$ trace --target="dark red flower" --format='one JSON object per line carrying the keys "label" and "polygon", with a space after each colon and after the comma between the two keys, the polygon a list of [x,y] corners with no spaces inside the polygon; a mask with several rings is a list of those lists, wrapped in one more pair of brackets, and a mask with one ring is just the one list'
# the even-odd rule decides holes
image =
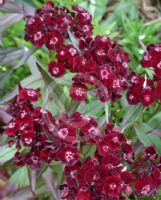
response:
{"label": "dark red flower", "polygon": [[48,40],[46,44],[46,45],[49,50],[55,50],[61,47],[62,46],[64,41],[62,36],[61,35],[58,31],[54,31],[48,34]]}
{"label": "dark red flower", "polygon": [[57,159],[61,161],[63,163],[67,165],[73,165],[79,160],[79,156],[80,156],[78,151],[76,147],[70,146],[66,146],[62,148],[60,148],[60,149],[57,153],[56,155]]}
{"label": "dark red flower", "polygon": [[82,101],[86,99],[87,95],[87,90],[85,86],[81,84],[75,84],[75,86],[74,84],[70,90],[70,96],[71,96],[73,100],[78,101]]}
{"label": "dark red flower", "polygon": [[156,92],[156,96],[161,102],[161,91],[160,93],[161,89],[161,80],[159,80],[157,81]]}
{"label": "dark red flower", "polygon": [[50,62],[48,66],[49,73],[52,75],[50,76],[59,77],[63,76],[65,72],[64,63],[62,63]]}
{"label": "dark red flower", "polygon": [[115,176],[110,176],[108,177],[107,177],[104,184],[104,188],[105,192],[108,196],[108,197],[117,199],[118,198],[120,197],[123,189],[122,186],[122,182],[120,178],[116,176],[114,177]]}
{"label": "dark red flower", "polygon": [[39,92],[37,92],[39,91],[31,88],[23,88],[21,89],[20,90],[20,94],[19,94],[21,99],[24,100],[29,100],[34,102],[38,100],[41,96]]}
{"label": "dark red flower", "polygon": [[8,125],[8,128],[3,132],[10,137],[11,136],[13,136],[17,134],[19,130],[20,125],[18,121],[19,120],[14,120],[14,119],[10,121]]}
{"label": "dark red flower", "polygon": [[25,146],[32,146],[34,142],[35,135],[33,131],[34,130],[28,130],[30,131],[26,131],[22,132],[21,137],[21,139]]}
{"label": "dark red flower", "polygon": [[18,167],[20,167],[24,166],[26,161],[25,158],[21,153],[17,152],[16,152],[14,161],[14,165]]}
{"label": "dark red flower", "polygon": [[133,179],[132,174],[130,172],[126,171],[124,172],[122,172],[121,177],[122,181],[126,184],[131,184],[131,183]]}
{"label": "dark red flower", "polygon": [[74,128],[70,126],[66,125],[63,125],[57,128],[56,129],[55,137],[56,137],[61,141],[67,143],[75,143],[77,141],[76,128]]}
{"label": "dark red flower", "polygon": [[147,178],[143,178],[139,180],[138,179],[135,183],[135,189],[137,196],[148,196],[153,195],[156,191],[154,190],[156,190],[154,186],[152,178],[148,177]]}

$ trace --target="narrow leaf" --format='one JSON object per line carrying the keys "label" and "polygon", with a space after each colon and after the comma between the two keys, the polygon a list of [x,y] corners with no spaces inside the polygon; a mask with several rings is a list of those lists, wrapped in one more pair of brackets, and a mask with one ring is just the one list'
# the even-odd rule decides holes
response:
{"label": "narrow leaf", "polygon": [[161,152],[161,139],[160,137],[156,135],[148,134],[152,129],[148,124],[143,123],[138,126],[140,127],[135,127],[135,131],[140,141],[145,147],[151,145],[152,143],[155,147],[156,146],[157,149],[160,154]]}
{"label": "narrow leaf", "polygon": [[10,64],[17,60],[18,59],[19,59],[24,55],[24,51],[23,48],[10,48],[6,49],[1,49],[0,51],[0,55],[1,65]]}
{"label": "narrow leaf", "polygon": [[10,122],[13,117],[4,110],[2,109],[0,109],[0,119],[2,119],[6,124]]}
{"label": "narrow leaf", "polygon": [[0,7],[0,11],[6,12],[9,13],[17,13],[25,15],[23,16],[30,15],[34,15],[35,11],[35,9],[33,7],[24,5],[24,4],[13,1],[7,1],[1,6]]}
{"label": "narrow leaf", "polygon": [[43,174],[43,179],[47,187],[52,194],[55,199],[56,200],[60,200],[60,195],[56,187],[56,185],[54,181],[54,178],[52,172],[50,168],[46,169],[48,170]]}
{"label": "narrow leaf", "polygon": [[19,21],[23,19],[23,15],[21,14],[11,13],[13,14],[8,14],[1,16],[0,17],[0,33],[2,33],[4,31],[10,26]]}
{"label": "narrow leaf", "polygon": [[46,89],[48,94],[48,100],[53,100],[59,109],[59,112],[64,112],[65,110],[65,106],[64,106],[66,102],[67,98],[66,95],[63,90],[61,86],[57,84],[55,80],[52,78],[50,76],[43,68],[38,62],[37,65],[37,66],[46,85]]}
{"label": "narrow leaf", "polygon": [[161,137],[161,130],[153,130],[149,132],[149,134],[153,134]]}
{"label": "narrow leaf", "polygon": [[121,126],[121,131],[123,131],[132,124],[133,124],[137,117],[142,111],[143,113],[143,107],[139,105],[135,106],[129,106],[129,110],[128,108],[127,111],[122,121]]}
{"label": "narrow leaf", "polygon": [[15,184],[20,187],[24,187],[29,186],[28,172],[27,167],[22,167],[18,169],[12,174],[12,175],[9,180],[10,183]]}
{"label": "narrow leaf", "polygon": [[8,145],[3,145],[5,146],[0,146],[0,165],[2,165],[13,158],[16,152],[17,151],[15,147],[10,148]]}
{"label": "narrow leaf", "polygon": [[29,58],[37,49],[36,47],[32,47],[30,50],[26,49],[24,49],[24,55],[23,56],[18,63],[14,68],[15,69],[19,68],[20,67],[25,64],[25,63]]}
{"label": "narrow leaf", "polygon": [[35,190],[36,192],[36,172],[29,168],[28,169],[28,177],[30,185],[31,190],[33,195],[35,196],[36,195]]}
{"label": "narrow leaf", "polygon": [[90,103],[86,104],[81,103],[78,109],[78,111],[85,115],[87,114],[90,115],[95,116],[102,108],[103,110],[104,105],[100,103],[101,102],[97,100]]}

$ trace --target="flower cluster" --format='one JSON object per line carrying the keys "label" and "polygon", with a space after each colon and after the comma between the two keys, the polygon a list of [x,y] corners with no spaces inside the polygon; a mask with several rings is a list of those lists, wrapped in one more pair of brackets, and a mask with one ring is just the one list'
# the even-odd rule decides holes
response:
{"label": "flower cluster", "polygon": [[158,154],[157,153],[154,147],[155,146],[151,146],[147,148],[142,156],[137,160],[135,162],[133,165],[132,169],[133,177],[135,181],[135,192],[137,196],[152,196],[156,195],[157,190],[161,187],[161,156]]}
{"label": "flower cluster", "polygon": [[[55,119],[50,112],[40,107],[35,107],[34,103],[38,101],[41,96],[37,90],[28,88],[20,88],[19,93],[10,104],[7,111],[12,117],[7,128],[4,132],[9,138],[9,146],[15,145],[17,149],[15,156],[14,163],[17,167],[28,165],[35,170],[39,170],[42,163],[49,163],[53,161],[60,161],[64,166],[64,172],[66,177],[65,182],[60,188],[62,197],[61,198],[65,200],[80,200],[84,199],[89,200],[94,200],[98,199],[105,200],[109,199],[114,200],[125,200],[124,195],[128,196],[133,195],[140,196],[155,195],[161,185],[161,156],[157,154],[156,149],[152,146],[147,148],[144,154],[140,157],[136,159],[134,153],[130,140],[126,139],[124,135],[119,130],[115,128],[113,124],[107,124],[104,132],[101,131],[96,120],[90,116],[85,116],[78,112],[75,112],[69,116],[67,114],[63,113]],[[97,148],[92,158],[83,156],[83,147],[88,144],[93,145]],[[133,185],[135,186],[133,190]]]}
{"label": "flower cluster", "polygon": [[74,67],[72,70],[77,73],[73,80],[74,81],[73,86],[70,91],[71,97],[75,100],[85,100],[87,88],[86,85],[89,85],[95,88],[99,99],[103,102],[114,101],[122,95],[120,95],[127,87],[126,80],[129,74],[128,69],[128,63],[130,60],[128,54],[126,54],[116,42],[104,36],[97,36],[93,39],[84,41],[82,40],[80,41],[79,46],[81,49],[81,53],[82,57],[80,60],[79,56],[75,56],[76,61],[74,65],[69,65]]}
{"label": "flower cluster", "polygon": [[[104,130],[99,127],[97,121],[93,118],[89,116],[85,116],[78,112],[70,113],[64,113],[54,118],[50,112],[40,107],[35,107],[37,102],[41,96],[38,90],[19,87],[19,93],[10,104],[7,109],[12,118],[4,132],[9,138],[9,146],[15,145],[17,150],[15,155],[14,164],[19,167],[28,165],[35,170],[39,170],[43,162],[48,164],[54,161],[58,161],[64,166],[65,182],[60,186],[61,196],[61,200],[126,200],[125,196],[138,196],[138,197],[155,195],[161,186],[161,156],[157,154],[156,149],[152,146],[148,147],[142,155],[136,157],[130,141],[112,124],[107,124]],[[74,5],[70,10],[64,7],[58,7],[49,0],[42,8],[36,10],[35,16],[28,16],[25,31],[25,39],[30,42],[38,48],[45,45],[49,51],[55,51],[55,59],[48,64],[48,70],[51,76],[56,77],[60,77],[69,71],[74,73],[73,82],[69,92],[74,101],[82,101],[86,100],[88,91],[92,94],[92,90],[97,91],[93,94],[98,97],[101,102],[115,101],[120,98],[123,92],[127,90],[127,99],[130,104],[135,105],[139,103],[145,106],[149,106],[157,100],[161,100],[161,44],[153,45],[149,45],[146,50],[141,61],[141,65],[146,68],[152,67],[154,71],[154,79],[151,80],[136,73],[129,71],[128,66],[130,59],[129,55],[123,51],[122,47],[115,41],[107,37],[98,35],[94,37],[93,35],[92,16],[84,9]],[[82,154],[84,146],[89,144],[97,149],[91,157]]]}
{"label": "flower cluster", "polygon": [[[17,148],[17,152],[15,155],[15,160],[14,162],[16,166],[30,165],[31,168],[35,169],[39,169],[43,161],[48,163],[55,159],[61,160],[61,153],[59,150],[62,145],[66,145],[61,142],[56,140],[56,137],[50,133],[56,129],[56,125],[55,120],[50,112],[39,107],[34,108],[33,102],[36,102],[40,96],[41,96],[37,90],[31,89],[21,88],[19,94],[15,97],[8,110],[8,112],[12,115],[13,119],[9,123],[7,128],[4,133],[10,138],[9,143],[10,147],[15,143]],[[64,152],[69,150],[72,154],[74,159],[79,159],[79,153],[75,147],[71,147],[67,144],[64,148]]]}
{"label": "flower cluster", "polygon": [[16,166],[22,166],[26,164],[28,164],[33,168],[39,168],[40,166],[39,156],[39,152],[43,146],[43,144],[46,140],[45,130],[46,131],[47,130],[47,126],[46,125],[47,121],[44,120],[44,116],[47,116],[51,121],[55,121],[51,114],[47,111],[40,108],[41,107],[34,108],[33,103],[37,101],[40,97],[41,96],[37,90],[31,89],[21,88],[19,92],[19,96],[18,94],[11,103],[8,109],[8,113],[13,117],[4,133],[9,136],[9,145],[11,146],[15,144],[16,144],[17,152],[15,155],[15,160],[14,162]]}
{"label": "flower cluster", "polygon": [[79,37],[91,36],[92,32],[91,17],[92,16],[83,9],[78,7],[77,6],[73,7],[73,11],[71,12],[66,8],[61,8],[56,6],[50,1],[46,3],[45,3],[41,9],[36,10],[35,16],[28,16],[27,18],[27,22],[25,30],[26,30],[25,38],[37,47],[41,47],[42,45],[46,45],[46,47],[50,50],[56,50],[62,46],[67,38],[68,38],[68,30],[72,31],[72,32],[75,36],[76,37],[81,38]]}
{"label": "flower cluster", "polygon": [[55,7],[53,3],[52,2],[48,2],[40,9],[36,10],[35,16],[28,16],[27,21],[26,28],[26,32],[25,39],[33,43],[36,47],[40,47],[45,44],[48,49],[50,50],[54,50],[56,49],[63,44],[65,35],[66,35],[67,31],[67,24],[71,24],[72,20],[66,9]]}
{"label": "flower cluster", "polygon": [[[76,75],[73,79],[74,82],[70,92],[72,98],[77,101],[81,101],[86,100],[88,87],[89,85],[97,90],[97,94],[100,100],[104,102],[111,100],[113,101],[121,96],[120,93],[125,90],[127,86],[126,81],[128,74],[128,63],[131,59],[129,57],[116,42],[106,37],[98,36],[94,38],[92,36],[92,16],[85,10],[77,6],[73,6],[73,10],[69,12],[69,10],[65,8],[59,8],[49,1],[42,8],[37,10],[35,16],[29,17],[26,26],[26,39],[34,44],[35,46],[40,47],[45,44],[49,50],[56,50],[56,60],[49,63],[49,71],[52,76],[57,77],[63,76],[66,70],[76,73]],[[67,43],[68,39],[71,40],[71,44]]]}
{"label": "flower cluster", "polygon": [[147,78],[135,73],[129,74],[128,65],[130,58],[128,54],[124,52],[117,42],[110,39],[104,36],[99,36],[92,37],[93,32],[92,19],[91,15],[84,9],[74,5],[71,10],[63,7],[63,8],[58,7],[50,1],[45,3],[42,8],[36,10],[35,16],[29,16],[27,19],[26,30],[26,34],[25,38],[39,48],[44,44],[50,50],[56,50],[56,60],[50,62],[48,66],[49,72],[53,77],[62,77],[68,70],[76,74],[73,78],[73,83],[69,93],[73,100],[78,101],[84,101],[87,97],[87,92],[94,89],[94,93],[102,102],[113,101],[121,97],[121,93],[127,89],[127,97],[129,104],[134,105],[140,103],[145,106],[148,106],[155,102],[157,99],[161,99],[160,91],[161,83],[160,77],[161,73],[161,44],[151,45],[148,46],[141,61],[141,65],[146,68],[153,67],[155,74],[155,80],[147,80]]}
{"label": "flower cluster", "polygon": [[127,95],[127,99],[129,103],[130,104],[134,105],[140,103],[145,106],[148,106],[152,104],[156,99],[156,95],[155,93],[156,89],[153,80],[148,80],[145,76],[145,78],[135,73],[131,73],[133,74],[130,74],[129,79],[130,85],[128,89]]}
{"label": "flower cluster", "polygon": [[132,174],[126,170],[125,163],[133,163],[134,155],[131,144],[127,139],[125,139],[124,135],[114,128],[114,125],[108,124],[105,130],[105,133],[101,140],[96,142],[97,148],[93,159],[88,157],[84,159],[82,163],[78,162],[74,165],[65,167],[66,183],[59,188],[62,190],[62,198],[67,200],[71,199],[82,200],[93,200],[100,199],[104,200],[108,199],[115,200],[115,199],[122,200],[125,198],[121,195],[124,193],[129,196],[132,192],[132,186],[131,188],[132,179]]}
{"label": "flower cluster", "polygon": [[[21,88],[18,95],[14,98],[8,109],[8,112],[13,118],[9,123],[7,128],[4,133],[10,138],[9,143],[10,147],[15,143],[18,151],[15,156],[15,164],[18,166],[22,166],[26,164],[30,165],[34,169],[40,168],[41,162],[45,162],[49,163],[53,160],[58,160],[67,165],[71,165],[78,161],[80,153],[77,148],[78,142],[94,143],[101,138],[101,132],[97,126],[97,122],[91,117],[84,116],[78,112],[73,113],[73,115],[69,118],[64,114],[60,115],[57,121],[55,120],[50,112],[40,107],[34,107],[33,103],[37,101],[40,96],[41,96],[38,91],[33,89]],[[79,135],[77,134],[79,129]]]}
{"label": "flower cluster", "polygon": [[145,52],[141,61],[141,65],[146,68],[148,68],[152,67],[154,70],[156,78],[157,77],[161,78],[161,43],[157,44],[154,45],[152,44],[148,46]]}
{"label": "flower cluster", "polygon": [[87,95],[87,85],[93,86],[97,89],[97,93],[99,98],[103,103],[110,100],[114,101],[115,99],[120,97],[120,93],[127,88],[126,79],[128,75],[128,68],[127,64],[129,60],[129,56],[123,52],[121,48],[117,43],[113,41],[108,38],[101,36],[97,36],[93,39],[89,39],[85,41],[81,39],[79,46],[81,49],[81,56],[77,49],[71,45],[64,46],[57,51],[57,62],[53,62],[53,61],[49,63],[49,71],[52,76],[59,77],[65,73],[65,68],[72,72],[77,73],[73,78],[74,83],[70,90],[70,94],[73,99],[77,101],[81,101],[86,99]]}
{"label": "flower cluster", "polygon": [[141,77],[139,74],[135,73],[131,73],[128,79],[129,83],[129,85],[127,95],[128,102],[133,105],[137,104],[140,102],[142,105],[147,106],[152,105],[155,101],[160,100],[161,102],[161,92],[160,94],[161,88],[161,44],[157,44],[155,45],[149,45],[146,50],[141,61],[141,65],[145,68],[150,68],[150,66],[153,71],[154,69],[154,77],[152,80],[148,80],[146,76],[145,77]]}

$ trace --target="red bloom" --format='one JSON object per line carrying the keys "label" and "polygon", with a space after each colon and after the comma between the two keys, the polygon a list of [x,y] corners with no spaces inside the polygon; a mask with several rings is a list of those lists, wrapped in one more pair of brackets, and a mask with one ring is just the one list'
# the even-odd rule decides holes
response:
{"label": "red bloom", "polygon": [[11,136],[13,136],[17,134],[18,133],[20,124],[19,123],[17,120],[11,120],[8,125],[8,128],[3,132],[10,137]]}
{"label": "red bloom", "polygon": [[120,178],[116,176],[114,177],[110,176],[106,178],[104,185],[104,189],[106,194],[111,198],[116,198],[116,199],[120,197],[123,189],[122,187],[122,183]]}
{"label": "red bloom", "polygon": [[161,44],[156,44],[154,45],[152,44],[147,47],[147,51],[145,52],[143,57],[141,63],[143,67],[153,67],[155,68],[160,61],[161,51]]}
{"label": "red bloom", "polygon": [[34,142],[35,135],[33,131],[34,130],[28,130],[30,131],[26,131],[22,132],[21,137],[21,139],[25,146],[32,146]]}
{"label": "red bloom", "polygon": [[70,96],[71,96],[73,100],[78,101],[82,101],[86,99],[87,95],[86,92],[87,94],[87,90],[85,86],[80,84],[78,85],[73,85],[73,86],[70,90]]}
{"label": "red bloom", "polygon": [[64,64],[62,63],[50,62],[48,66],[49,72],[51,75],[52,76],[56,77],[60,77],[64,75],[65,71]]}
{"label": "red bloom", "polygon": [[73,143],[77,142],[76,129],[70,126],[66,125],[61,125],[63,126],[58,127],[56,131],[55,136],[56,137],[61,141],[67,143]]}
{"label": "red bloom", "polygon": [[37,90],[29,88],[23,88],[21,89],[20,90],[20,94],[19,94],[21,99],[24,100],[29,100],[34,102],[38,100],[41,96],[39,92]]}
{"label": "red bloom", "polygon": [[54,31],[48,34],[48,40],[46,44],[47,48],[50,50],[55,50],[62,46],[64,41],[62,36],[61,35],[58,31]]}
{"label": "red bloom", "polygon": [[136,74],[132,73],[130,77],[130,81],[131,85],[128,90],[127,97],[128,103],[134,105],[140,102],[141,103],[145,106],[150,106],[156,99],[156,94],[155,90],[156,90],[154,86],[154,81],[150,80],[149,80],[146,78],[144,78]]}
{"label": "red bloom", "polygon": [[80,191],[77,193],[76,200],[93,200],[93,199],[89,191],[87,190],[88,191],[84,190],[86,191]]}
{"label": "red bloom", "polygon": [[156,192],[155,189],[152,178],[146,177],[148,178],[141,179],[136,181],[135,184],[135,189],[137,196],[148,196],[152,195]]}
{"label": "red bloom", "polygon": [[67,165],[72,165],[76,163],[79,159],[79,153],[76,147],[68,146],[63,147],[65,148],[60,148],[60,149],[57,153],[56,155],[57,159],[61,161],[63,163]]}

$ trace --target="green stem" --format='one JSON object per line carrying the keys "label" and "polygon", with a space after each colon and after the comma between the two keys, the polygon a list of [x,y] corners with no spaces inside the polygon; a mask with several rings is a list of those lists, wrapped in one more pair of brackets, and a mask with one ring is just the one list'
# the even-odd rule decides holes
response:
{"label": "green stem", "polygon": [[68,27],[67,33],[68,31],[69,38],[74,47],[75,47],[80,54],[81,54],[81,52],[78,46],[78,41],[77,40],[73,35],[69,29]]}
{"label": "green stem", "polygon": [[105,113],[106,119],[106,123],[109,123],[109,104],[107,103],[104,104],[105,106],[104,105],[105,109]]}

